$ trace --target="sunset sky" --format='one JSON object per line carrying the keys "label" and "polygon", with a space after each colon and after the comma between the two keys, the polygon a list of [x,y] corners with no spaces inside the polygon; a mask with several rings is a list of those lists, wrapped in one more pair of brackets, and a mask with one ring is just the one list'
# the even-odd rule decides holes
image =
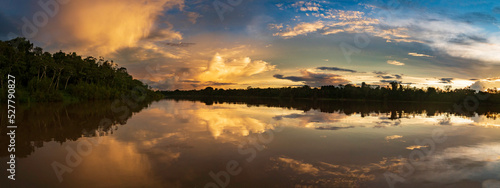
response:
{"label": "sunset sky", "polygon": [[[275,87],[308,85],[313,86],[366,83],[376,85],[385,85],[393,80],[418,87],[443,86],[450,85],[457,89],[470,86],[474,89],[500,87],[500,2],[496,0],[461,1],[387,0],[284,1],[270,0],[191,0],[30,0],[6,0],[0,2],[0,40],[7,40],[17,36],[25,36],[37,45],[51,52],[63,51],[110,59],[127,69],[135,77],[158,89],[198,89],[210,86],[219,88]],[[46,1],[50,6],[42,6]]]}

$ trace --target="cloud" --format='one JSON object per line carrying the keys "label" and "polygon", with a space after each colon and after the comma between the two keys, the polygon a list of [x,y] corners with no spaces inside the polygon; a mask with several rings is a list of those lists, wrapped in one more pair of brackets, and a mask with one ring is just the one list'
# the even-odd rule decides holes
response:
{"label": "cloud", "polygon": [[389,76],[384,76],[380,75],[376,77],[378,77],[384,79],[392,79],[395,77]]}
{"label": "cloud", "polygon": [[424,54],[414,53],[409,53],[407,54],[412,56],[419,57],[434,57],[429,55]]}
{"label": "cloud", "polygon": [[387,63],[392,65],[401,66],[406,65],[403,63],[398,61],[392,60],[388,60]]}
{"label": "cloud", "polygon": [[195,43],[187,43],[181,42],[175,43],[165,42],[167,43],[162,43],[168,46],[177,47],[187,47],[197,44]]}
{"label": "cloud", "polygon": [[286,115],[282,115],[273,117],[273,119],[279,120],[288,119],[292,119],[293,122],[297,123],[297,126],[302,127],[316,128],[325,129],[337,129],[336,126],[340,129],[348,126],[341,126],[343,125],[332,126],[344,120],[348,116],[342,113],[326,114],[321,112],[317,110],[311,110],[304,113],[295,113]]}
{"label": "cloud", "polygon": [[444,17],[442,15],[430,13],[428,14],[422,14],[409,11],[404,15],[411,15],[410,17],[401,15],[401,16],[396,15],[389,20],[382,20],[381,23],[392,27],[397,27],[408,28],[406,33],[412,40],[421,41],[420,43],[427,45],[432,49],[440,53],[446,54],[450,56],[468,60],[476,60],[494,63],[498,63],[500,58],[500,54],[496,52],[500,51],[500,38],[494,34],[490,34],[484,29],[476,25]]}
{"label": "cloud", "polygon": [[236,78],[246,77],[265,72],[275,69],[275,66],[268,63],[264,61],[258,60],[252,60],[248,57],[245,57],[237,59],[226,59],[217,52],[209,63],[206,69],[198,76],[198,80],[205,81],[221,81],[225,82],[238,79]]}
{"label": "cloud", "polygon": [[388,136],[384,139],[388,141],[391,140],[400,139],[404,137],[400,135],[391,135],[393,136]]}
{"label": "cloud", "polygon": [[380,80],[381,83],[390,83],[394,82],[401,83],[399,81],[395,80]]}
{"label": "cloud", "polygon": [[276,36],[280,36],[284,38],[291,38],[300,35],[307,35],[308,33],[319,32],[323,35],[330,35],[340,33],[366,33],[386,39],[387,42],[423,42],[421,41],[412,39],[407,33],[408,28],[398,27],[389,27],[380,25],[380,20],[378,19],[367,17],[364,12],[357,11],[343,10],[329,9],[325,10],[321,9],[323,11],[318,11],[311,14],[313,16],[322,19],[314,22],[302,22],[293,27],[288,27],[286,32],[280,32],[273,34]]}
{"label": "cloud", "polygon": [[382,75],[389,74],[387,72],[379,71],[374,71],[373,73],[378,75]]}
{"label": "cloud", "polygon": [[475,82],[471,85],[469,87],[470,89],[478,91],[486,91],[487,89],[500,88],[500,79],[498,78],[493,78],[491,79],[487,79],[479,80]]}
{"label": "cloud", "polygon": [[153,41],[165,41],[178,40],[182,40],[183,38],[181,33],[179,32],[173,31],[171,27],[167,28],[159,29],[156,29],[152,30],[144,39],[150,40]]}
{"label": "cloud", "polygon": [[419,149],[424,148],[429,146],[414,145],[406,147],[406,149],[411,150]]}
{"label": "cloud", "polygon": [[474,12],[470,13],[467,13],[459,17],[459,20],[463,21],[467,23],[477,23],[475,22],[484,23],[497,23],[497,19],[494,17],[488,14],[480,12]]}
{"label": "cloud", "polygon": [[286,76],[286,77],[280,74],[276,74],[272,77],[274,77],[278,79],[282,79],[289,80],[295,82],[302,82],[307,85],[314,87],[316,87],[328,85],[333,85],[346,84],[350,82],[350,81],[343,78],[342,76],[334,74],[323,73],[319,73],[311,72],[307,70],[301,70],[301,72],[302,76]]}
{"label": "cloud", "polygon": [[[472,181],[483,182],[483,185],[495,185],[492,187],[498,187],[498,181],[488,179],[495,179],[498,173],[500,158],[498,158],[500,150],[498,143],[485,143],[482,144],[467,146],[449,147],[426,158],[425,160],[414,163],[412,163],[416,173],[413,175],[414,181],[437,182],[444,184],[448,184],[466,181]],[[433,166],[433,170],[424,170],[428,169],[429,165]]]}
{"label": "cloud", "polygon": [[[302,21],[304,19],[292,19],[292,21],[300,21],[294,25],[294,23],[287,25],[285,32],[281,32],[275,33],[275,36],[280,36],[284,38],[290,38],[300,35],[306,35],[310,33],[318,33],[324,35],[331,35],[339,33],[364,33],[369,35],[386,39],[386,42],[392,42],[419,43],[429,47],[436,52],[465,60],[474,60],[493,63],[500,63],[500,53],[500,39],[496,33],[491,32],[486,28],[481,26],[481,24],[493,24],[498,25],[496,18],[486,13],[476,12],[468,13],[458,17],[447,17],[437,13],[429,12],[425,14],[410,8],[403,7],[398,11],[391,11],[390,17],[387,14],[387,8],[375,8],[366,13],[358,11],[340,10],[323,7],[318,12],[308,13],[319,19],[316,20]],[[416,53],[408,55],[415,55],[419,57],[431,57],[429,56],[420,56]]]}
{"label": "cloud", "polygon": [[347,72],[355,73],[358,71],[354,70],[341,68],[335,67],[318,67],[315,69],[322,70],[336,71],[340,71]]}
{"label": "cloud", "polygon": [[63,49],[70,51],[76,51],[88,55],[100,55],[104,56],[109,53],[124,47],[133,47],[143,40],[178,40],[182,39],[181,33],[175,31],[168,24],[157,23],[157,18],[167,10],[176,8],[182,9],[184,5],[183,0],[145,0],[141,1],[131,0],[110,0],[106,1],[96,0],[73,0],[69,3],[64,5],[54,19],[45,27],[41,28],[38,39],[47,43],[50,48],[58,50]]}
{"label": "cloud", "polygon": [[305,163],[294,159],[283,157],[279,157],[278,160],[279,161],[284,163],[288,165],[285,165],[290,168],[296,172],[296,173],[303,174],[310,174],[314,175],[319,174],[317,173],[321,170],[315,167],[311,164]]}
{"label": "cloud", "polygon": [[439,81],[440,79],[440,83],[449,84],[451,84],[453,82],[451,81],[455,79],[453,78],[440,78]]}
{"label": "cloud", "polygon": [[305,12],[308,11],[312,11],[314,12],[319,11],[319,10],[321,7],[318,3],[312,2],[299,1],[291,5],[291,7],[297,8],[301,11]]}
{"label": "cloud", "polygon": [[488,40],[485,38],[474,35],[469,35],[461,34],[449,40],[449,42],[457,44],[466,45],[470,45],[476,43],[488,43]]}
{"label": "cloud", "polygon": [[495,6],[492,10],[493,13],[500,14],[500,8],[498,5],[496,8]]}
{"label": "cloud", "polygon": [[319,187],[361,187],[368,182],[375,180],[377,174],[381,171],[386,171],[395,167],[400,163],[395,163],[395,159],[390,161],[386,158],[379,162],[361,165],[351,165],[333,164],[316,160],[313,162],[309,162],[298,160],[285,156],[271,158],[272,163],[272,171],[278,172],[277,170],[290,172],[290,183],[294,185],[300,185],[296,187],[306,187],[312,185]]}
{"label": "cloud", "polygon": [[319,22],[309,23],[305,22],[298,24],[293,28],[288,28],[285,32],[279,33],[274,34],[274,36],[280,36],[285,38],[289,38],[294,37],[300,35],[306,35],[309,33],[311,33],[323,28],[324,28],[325,25],[320,21]]}
{"label": "cloud", "polygon": [[193,12],[186,12],[186,14],[188,18],[188,19],[191,23],[196,24],[197,20],[201,15],[199,13]]}
{"label": "cloud", "polygon": [[[163,90],[184,89],[201,89],[209,86],[226,88],[230,87],[234,88],[238,88],[247,83],[258,82],[252,76],[268,72],[274,70],[275,66],[267,62],[260,60],[254,60],[244,53],[246,48],[239,47],[223,49],[212,49],[212,51],[205,51],[198,53],[200,46],[191,44],[189,48],[179,47],[169,47],[172,46],[184,45],[184,43],[172,43],[172,45],[166,46],[159,50],[135,47],[133,48],[123,48],[112,54],[114,60],[122,66],[126,66],[129,71],[134,77],[143,81],[154,88]],[[175,55],[169,53],[175,51]],[[273,79],[270,75],[267,79]]]}
{"label": "cloud", "polygon": [[321,130],[338,130],[345,129],[356,128],[353,126],[342,127],[330,126],[326,126],[328,127],[320,126],[322,127],[317,127],[314,129]]}

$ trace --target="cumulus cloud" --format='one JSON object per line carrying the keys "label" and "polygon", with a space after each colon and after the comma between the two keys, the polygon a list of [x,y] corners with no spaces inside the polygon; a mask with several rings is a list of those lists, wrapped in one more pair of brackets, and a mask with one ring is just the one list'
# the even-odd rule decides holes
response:
{"label": "cumulus cloud", "polygon": [[198,77],[199,80],[204,81],[228,81],[235,80],[238,78],[250,76],[272,70],[276,67],[264,61],[258,60],[252,61],[249,57],[245,57],[237,59],[227,60],[217,52],[209,63],[207,67]]}
{"label": "cumulus cloud", "polygon": [[144,39],[163,40],[177,40],[182,39],[182,35],[168,26],[162,27],[158,27],[157,18],[166,10],[177,8],[183,9],[184,4],[183,0],[145,0],[141,1],[131,0],[110,0],[106,1],[94,0],[73,0],[69,3],[64,5],[54,19],[57,20],[49,23],[46,27],[41,28],[39,35],[40,40],[46,41],[49,46],[57,50],[62,48],[72,51],[76,51],[90,55],[105,55],[118,49],[124,47],[131,47],[136,46],[138,42]]}
{"label": "cumulus cloud", "polygon": [[392,60],[388,60],[387,63],[392,65],[401,66],[406,65],[403,63],[398,61]]}
{"label": "cumulus cloud", "polygon": [[487,79],[479,80],[475,82],[471,85],[469,87],[470,89],[478,91],[486,91],[487,89],[500,88],[500,79],[496,78],[490,78],[492,79]]}
{"label": "cumulus cloud", "polygon": [[225,88],[231,87],[234,88],[253,80],[252,76],[275,70],[275,66],[267,62],[260,60],[254,60],[243,53],[239,53],[237,48],[221,49],[215,49],[221,53],[215,52],[197,54],[192,51],[197,51],[197,47],[189,48],[177,48],[165,47],[172,50],[188,50],[190,56],[182,55],[178,55],[170,56],[166,51],[143,48],[135,47],[137,48],[123,48],[112,54],[115,60],[128,68],[130,73],[136,78],[157,89],[167,90],[180,89],[201,89],[209,86]]}
{"label": "cumulus cloud", "polygon": [[307,70],[302,70],[299,72],[303,75],[301,76],[286,76],[279,74],[274,75],[275,78],[289,80],[295,82],[301,82],[307,85],[314,87],[324,86],[327,85],[331,85],[348,84],[350,81],[343,78],[342,76],[334,74],[312,72]]}

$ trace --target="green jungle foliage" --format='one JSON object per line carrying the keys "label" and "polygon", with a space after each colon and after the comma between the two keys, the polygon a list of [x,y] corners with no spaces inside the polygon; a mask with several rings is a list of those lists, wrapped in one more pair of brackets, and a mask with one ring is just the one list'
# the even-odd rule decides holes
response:
{"label": "green jungle foliage", "polygon": [[321,99],[344,100],[377,101],[410,101],[425,102],[472,103],[491,103],[500,104],[500,93],[494,89],[487,92],[477,92],[468,88],[451,90],[451,89],[442,90],[442,89],[430,87],[424,89],[406,86],[396,82],[392,82],[388,87],[372,86],[364,83],[360,86],[351,85],[327,86],[323,86],[319,88],[312,88],[308,86],[296,87],[270,88],[255,88],[249,87],[246,89],[215,89],[210,87],[200,90],[194,90],[182,91],[178,90],[172,91],[161,91],[166,97],[198,97],[202,96],[219,97],[238,97],[242,98],[249,97],[266,97],[298,99]]}
{"label": "green jungle foliage", "polygon": [[15,76],[16,86],[16,101],[23,102],[83,101],[90,100],[98,100],[117,99],[124,95],[131,96],[129,95],[145,94],[146,98],[162,98],[161,93],[152,91],[144,84],[127,73],[126,68],[119,67],[112,61],[105,60],[101,58],[88,57],[84,58],[74,53],[69,53],[59,52],[52,54],[48,52],[44,52],[41,47],[34,47],[31,42],[23,38],[18,38],[8,41],[0,41],[0,90],[2,102],[6,102],[7,92],[7,75]]}

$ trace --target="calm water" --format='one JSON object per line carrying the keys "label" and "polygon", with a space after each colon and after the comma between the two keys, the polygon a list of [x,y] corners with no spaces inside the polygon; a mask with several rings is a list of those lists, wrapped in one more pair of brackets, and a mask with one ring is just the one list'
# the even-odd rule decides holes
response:
{"label": "calm water", "polygon": [[[392,184],[397,187],[498,187],[500,183],[500,121],[497,114],[488,107],[469,113],[449,113],[451,107],[443,104],[430,105],[416,104],[369,104],[365,103],[260,101],[231,103],[163,100],[116,113],[110,108],[111,102],[90,103],[65,106],[61,104],[41,105],[19,110],[16,149],[17,160],[15,182],[6,180],[7,172],[0,181],[3,187],[388,187]],[[3,139],[1,153],[2,169],[6,169],[8,139]],[[6,132],[2,124],[2,135]]]}

